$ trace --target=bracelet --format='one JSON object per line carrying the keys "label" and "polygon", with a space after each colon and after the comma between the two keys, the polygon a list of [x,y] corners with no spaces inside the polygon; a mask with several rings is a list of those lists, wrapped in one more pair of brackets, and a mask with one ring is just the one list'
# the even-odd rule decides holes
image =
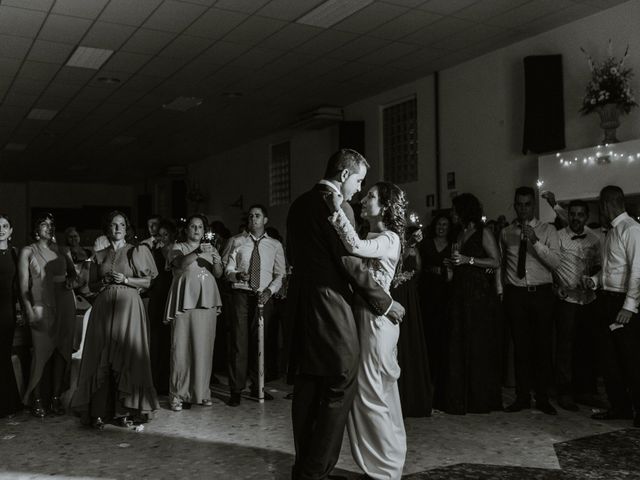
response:
{"label": "bracelet", "polygon": [[123,282],[125,285],[129,283],[129,281],[128,277],[125,276]]}

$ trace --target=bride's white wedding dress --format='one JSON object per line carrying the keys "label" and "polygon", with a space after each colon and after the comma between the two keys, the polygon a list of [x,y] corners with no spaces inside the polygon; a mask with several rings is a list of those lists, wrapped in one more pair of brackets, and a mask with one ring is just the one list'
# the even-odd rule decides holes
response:
{"label": "bride's white wedding dress", "polygon": [[[347,426],[353,457],[360,468],[370,477],[376,479],[400,479],[406,455],[406,437],[397,383],[400,374],[396,347],[400,328],[384,316],[376,316],[361,299],[354,306],[354,316],[358,325],[360,344],[360,361],[357,393],[348,419]],[[341,208],[330,219],[348,251],[353,254],[365,258],[373,277],[388,294],[400,255],[400,239],[395,232],[370,233],[365,241],[360,239]]]}

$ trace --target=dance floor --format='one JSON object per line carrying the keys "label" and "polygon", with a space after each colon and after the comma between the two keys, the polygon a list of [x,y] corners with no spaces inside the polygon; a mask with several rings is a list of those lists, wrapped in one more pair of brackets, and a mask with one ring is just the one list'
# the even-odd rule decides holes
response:
{"label": "dance floor", "polygon": [[[105,479],[136,478],[169,479],[288,479],[293,457],[293,444],[290,426],[290,400],[284,399],[290,388],[276,381],[266,388],[276,399],[262,404],[245,399],[237,409],[226,406],[222,397],[214,399],[213,407],[196,407],[176,413],[170,411],[165,397],[155,420],[145,425],[144,431],[138,432],[109,425],[101,432],[81,427],[77,418],[70,415],[37,419],[25,413],[0,420],[0,479],[34,478]],[[436,411],[431,418],[407,419],[408,454],[404,474],[409,479],[563,479],[640,479],[640,430],[630,428],[629,421],[599,422],[589,419],[590,409],[583,407],[576,413],[561,412],[556,418],[532,410],[509,414],[450,416]],[[359,478],[359,471],[351,459],[346,436],[336,473],[351,479]]]}

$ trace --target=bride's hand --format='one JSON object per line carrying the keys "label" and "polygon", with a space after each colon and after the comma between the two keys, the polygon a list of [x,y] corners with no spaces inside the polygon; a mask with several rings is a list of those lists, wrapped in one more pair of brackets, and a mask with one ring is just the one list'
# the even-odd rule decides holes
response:
{"label": "bride's hand", "polygon": [[332,212],[336,212],[340,209],[343,202],[343,196],[338,193],[333,191],[329,193],[324,197],[325,202]]}

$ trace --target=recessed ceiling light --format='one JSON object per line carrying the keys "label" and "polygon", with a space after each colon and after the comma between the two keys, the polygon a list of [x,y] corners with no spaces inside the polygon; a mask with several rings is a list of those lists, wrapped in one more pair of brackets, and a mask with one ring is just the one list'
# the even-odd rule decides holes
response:
{"label": "recessed ceiling light", "polygon": [[328,0],[301,17],[295,22],[297,23],[324,28],[328,28],[367,6],[373,2],[373,0]]}
{"label": "recessed ceiling light", "polygon": [[232,99],[239,98],[243,96],[243,93],[241,92],[234,91],[230,91],[228,92],[223,92],[222,96]]}
{"label": "recessed ceiling light", "polygon": [[96,81],[97,82],[102,84],[111,85],[115,85],[120,83],[121,81],[119,78],[115,77],[98,77]]}
{"label": "recessed ceiling light", "polygon": [[113,53],[113,50],[102,49],[90,47],[79,46],[70,57],[66,64],[67,66],[99,70]]}
{"label": "recessed ceiling light", "polygon": [[203,98],[191,97],[186,97],[180,96],[175,99],[171,102],[163,105],[163,109],[179,111],[183,112],[201,105],[203,101]]}
{"label": "recessed ceiling light", "polygon": [[4,148],[5,151],[20,152],[26,150],[27,146],[27,144],[9,143],[7,143]]}
{"label": "recessed ceiling light", "polygon": [[57,115],[58,111],[57,110],[41,109],[35,108],[30,111],[26,119],[35,120],[48,121],[52,119]]}

